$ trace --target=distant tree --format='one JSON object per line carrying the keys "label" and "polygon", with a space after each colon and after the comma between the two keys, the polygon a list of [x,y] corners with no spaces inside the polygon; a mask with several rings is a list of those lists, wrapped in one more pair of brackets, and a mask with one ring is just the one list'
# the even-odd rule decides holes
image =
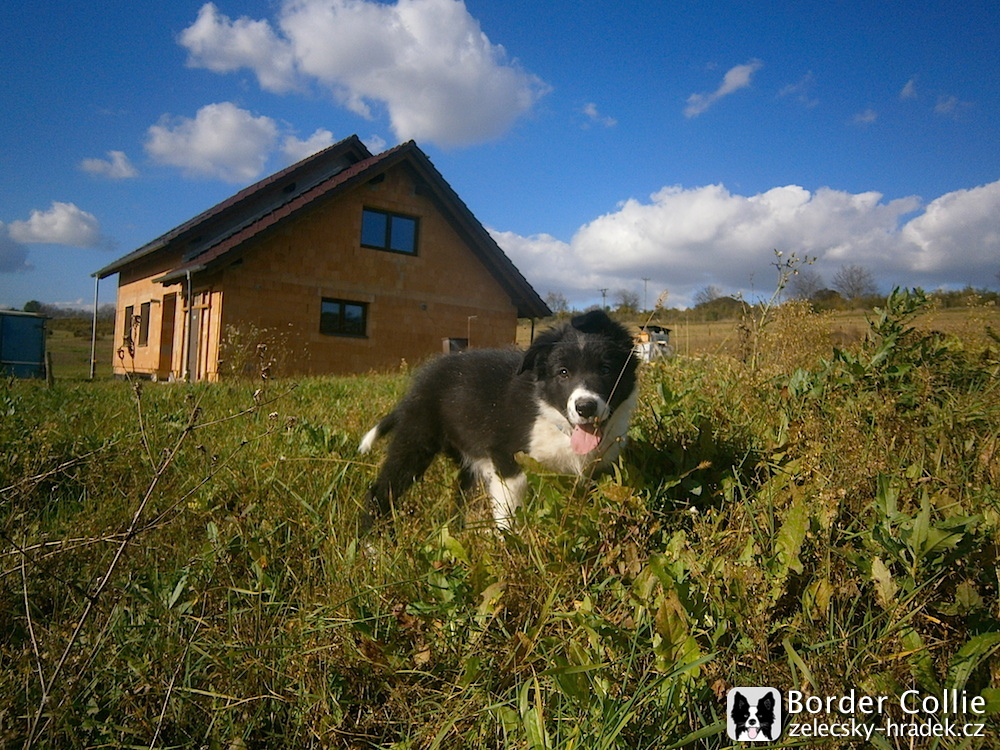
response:
{"label": "distant tree", "polygon": [[807,300],[811,299],[814,295],[825,287],[824,281],[821,275],[817,272],[810,269],[802,269],[792,276],[790,284],[793,295],[797,298]]}
{"label": "distant tree", "polygon": [[617,305],[617,312],[624,314],[633,314],[638,311],[640,303],[640,297],[638,293],[622,288],[615,291],[615,298]]}
{"label": "distant tree", "polygon": [[739,316],[744,307],[743,303],[739,300],[729,296],[720,296],[710,301],[699,304],[694,309],[698,319],[709,321],[732,319]]}
{"label": "distant tree", "polygon": [[30,300],[24,304],[22,311],[32,313],[37,313],[41,311],[42,307],[42,303],[36,300]]}
{"label": "distant tree", "polygon": [[847,300],[854,301],[869,297],[878,296],[878,288],[873,276],[867,268],[857,265],[849,265],[841,268],[833,278],[833,287]]}
{"label": "distant tree", "polygon": [[569,310],[569,304],[567,299],[563,293],[555,291],[551,291],[545,296],[545,301],[549,308],[557,315],[561,315],[566,314]]}
{"label": "distant tree", "polygon": [[813,293],[810,297],[810,301],[816,310],[831,310],[846,308],[846,302],[839,292],[828,288],[823,288]]}
{"label": "distant tree", "polygon": [[706,305],[723,296],[722,290],[718,286],[710,285],[695,293],[693,300],[696,306]]}

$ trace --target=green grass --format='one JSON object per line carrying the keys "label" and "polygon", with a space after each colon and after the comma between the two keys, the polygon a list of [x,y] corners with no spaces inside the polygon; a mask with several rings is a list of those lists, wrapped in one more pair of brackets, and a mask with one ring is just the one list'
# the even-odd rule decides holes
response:
{"label": "green grass", "polygon": [[[984,328],[960,336],[923,333],[909,323],[923,310],[919,295],[897,295],[874,317],[863,342],[833,352],[828,318],[783,305],[756,332],[754,367],[727,355],[682,357],[642,369],[643,389],[629,450],[618,471],[589,485],[541,471],[531,473],[531,495],[514,536],[492,532],[482,503],[461,531],[452,517],[453,468],[441,460],[407,497],[392,524],[359,541],[355,522],[376,462],[353,452],[358,439],[405,390],[407,374],[208,385],[0,382],[0,747],[605,748],[731,747],[723,721],[725,689],[737,685],[773,685],[817,695],[967,692],[1000,707],[998,580],[1000,425],[999,346]],[[967,742],[888,739],[882,747],[995,747],[1000,726],[990,713],[986,738]],[[780,746],[837,747],[830,739]]]}

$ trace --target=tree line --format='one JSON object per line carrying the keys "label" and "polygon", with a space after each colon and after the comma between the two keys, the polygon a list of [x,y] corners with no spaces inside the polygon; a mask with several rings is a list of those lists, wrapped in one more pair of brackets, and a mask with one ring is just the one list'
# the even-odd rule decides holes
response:
{"label": "tree line", "polygon": [[[788,287],[784,291],[783,298],[808,301],[815,311],[867,309],[882,305],[886,300],[869,268],[858,265],[849,265],[841,268],[831,279],[829,285],[821,274],[808,267],[800,268],[790,277]],[[662,310],[666,318],[683,313],[686,319],[705,320],[720,320],[737,317],[749,303],[737,295],[728,295],[718,285],[708,285],[694,294],[692,307],[684,312],[675,308]],[[1000,304],[1000,293],[988,289],[968,286],[961,290],[939,290],[930,295],[940,307],[946,308],[988,303]],[[641,302],[639,293],[623,288],[610,293],[610,304],[605,305],[610,311],[625,317],[652,312]],[[544,300],[558,317],[574,313],[565,295],[560,292],[550,292]],[[1000,271],[995,276],[1000,283]]]}

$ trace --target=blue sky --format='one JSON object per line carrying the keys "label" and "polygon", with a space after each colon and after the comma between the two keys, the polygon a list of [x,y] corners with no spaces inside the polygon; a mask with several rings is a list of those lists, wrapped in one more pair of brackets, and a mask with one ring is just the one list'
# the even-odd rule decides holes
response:
{"label": "blue sky", "polygon": [[[108,0],[96,11],[80,3],[45,1],[8,7],[0,32],[3,55],[0,75],[0,306],[20,307],[29,299],[86,307],[93,299],[91,272],[309,152],[356,133],[376,152],[413,137],[542,296],[556,290],[581,307],[598,300],[600,288],[667,291],[669,306],[684,306],[706,285],[754,296],[773,288],[773,249],[817,258],[813,270],[829,283],[843,265],[865,265],[882,286],[998,286],[1000,255],[1000,7],[994,2],[845,3],[639,2],[452,0],[299,0],[142,3]],[[114,282],[102,281],[101,302],[114,301]]]}

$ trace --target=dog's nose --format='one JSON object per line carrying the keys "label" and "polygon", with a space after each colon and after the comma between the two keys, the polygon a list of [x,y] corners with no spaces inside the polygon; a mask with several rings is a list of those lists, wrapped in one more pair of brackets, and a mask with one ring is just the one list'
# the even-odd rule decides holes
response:
{"label": "dog's nose", "polygon": [[595,416],[597,412],[597,402],[595,399],[587,398],[576,400],[575,409],[579,416],[586,418],[591,418]]}

